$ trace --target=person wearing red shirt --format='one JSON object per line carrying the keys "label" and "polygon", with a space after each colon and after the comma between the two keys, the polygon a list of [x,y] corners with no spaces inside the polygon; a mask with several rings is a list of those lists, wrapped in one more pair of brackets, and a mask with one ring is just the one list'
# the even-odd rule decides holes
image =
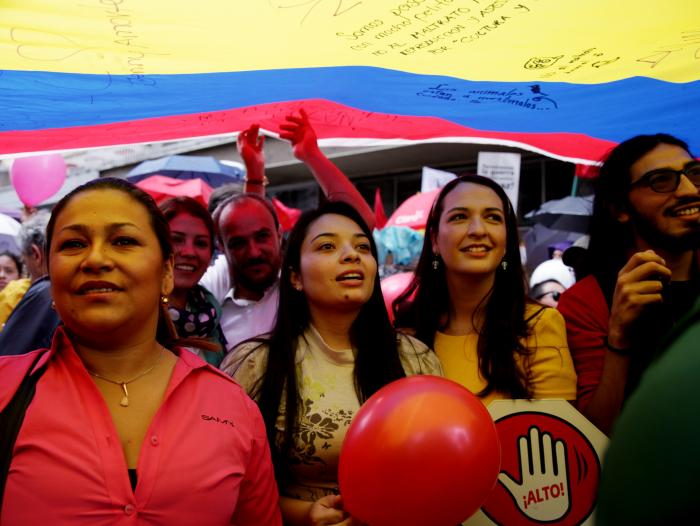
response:
{"label": "person wearing red shirt", "polygon": [[566,321],[568,341],[578,376],[577,404],[580,411],[605,433],[610,432],[625,400],[636,387],[643,373],[656,356],[666,334],[691,307],[700,293],[697,253],[700,243],[700,163],[690,154],[687,143],[667,134],[636,136],[618,145],[606,157],[597,180],[586,266],[592,272],[562,294],[558,306]]}
{"label": "person wearing red shirt", "polygon": [[257,408],[237,384],[180,346],[197,342],[178,339],[164,305],[173,288],[173,252],[167,222],[151,198],[126,181],[100,178],[75,189],[57,204],[47,228],[46,249],[55,308],[64,323],[56,332],[51,349],[0,358],[0,410],[6,407],[25,375],[42,373],[15,442],[2,502],[1,524],[104,525],[127,524],[160,525],[224,524],[277,526],[281,524],[277,492],[263,420]]}

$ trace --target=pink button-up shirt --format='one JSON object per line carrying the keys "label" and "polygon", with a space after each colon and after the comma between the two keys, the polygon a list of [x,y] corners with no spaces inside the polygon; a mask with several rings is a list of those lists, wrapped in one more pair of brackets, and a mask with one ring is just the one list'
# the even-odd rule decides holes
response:
{"label": "pink button-up shirt", "polygon": [[0,358],[0,409],[5,407],[38,353],[44,352],[36,368],[48,361],[48,368],[37,384],[36,394],[28,409],[16,443],[5,490],[0,525],[49,524],[53,525],[226,525],[281,525],[277,493],[263,421],[256,406],[235,382],[186,350],[177,350],[179,357],[161,406],[153,418],[141,448],[137,469],[138,479],[136,490],[132,491],[121,444],[106,404],[64,332],[59,327],[50,350]]}

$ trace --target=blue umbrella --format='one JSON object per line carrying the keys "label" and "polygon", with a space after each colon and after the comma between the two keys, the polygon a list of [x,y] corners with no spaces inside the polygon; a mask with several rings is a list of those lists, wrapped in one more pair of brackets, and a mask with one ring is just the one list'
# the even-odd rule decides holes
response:
{"label": "blue umbrella", "polygon": [[244,171],[232,166],[227,165],[210,156],[195,156],[174,155],[152,160],[144,161],[131,170],[127,176],[128,180],[135,183],[152,175],[163,175],[179,179],[193,179],[198,178],[203,180],[212,187],[217,187],[229,183],[239,183],[243,181]]}

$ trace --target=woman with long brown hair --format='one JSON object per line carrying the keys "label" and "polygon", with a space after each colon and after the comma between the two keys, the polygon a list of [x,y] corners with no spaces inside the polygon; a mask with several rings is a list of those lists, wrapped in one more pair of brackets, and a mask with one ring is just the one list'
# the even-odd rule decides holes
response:
{"label": "woman with long brown hair", "polygon": [[341,445],[350,422],[362,403],[385,384],[412,374],[442,374],[438,359],[427,347],[412,337],[394,332],[385,309],[378,278],[376,248],[371,232],[356,209],[344,203],[331,202],[302,215],[290,234],[280,279],[280,300],[276,323],[271,333],[241,345],[225,359],[221,367],[234,376],[259,405],[266,424],[281,495],[280,505],[286,525],[349,525],[357,523],[344,510],[338,488],[337,469]]}
{"label": "woman with long brown hair", "polygon": [[519,248],[517,222],[513,208],[501,186],[486,177],[467,175],[452,180],[442,188],[432,208],[426,227],[423,250],[411,286],[394,302],[397,326],[412,329],[420,340],[436,351],[445,371],[445,376],[462,384],[480,397],[486,405],[496,398],[559,398],[574,400],[576,393],[576,377],[567,343],[564,322],[559,313],[527,299]]}

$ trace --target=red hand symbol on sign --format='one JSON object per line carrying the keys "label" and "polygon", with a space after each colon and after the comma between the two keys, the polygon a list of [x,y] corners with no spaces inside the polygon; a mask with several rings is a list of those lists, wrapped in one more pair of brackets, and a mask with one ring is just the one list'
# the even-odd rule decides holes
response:
{"label": "red hand symbol on sign", "polygon": [[519,436],[520,468],[520,483],[505,472],[499,473],[499,480],[514,499],[522,513],[533,520],[547,522],[558,520],[568,513],[571,503],[568,481],[568,469],[566,457],[566,446],[563,440],[552,441],[552,435],[543,432],[540,441],[540,430],[534,426],[529,429],[529,436]]}

